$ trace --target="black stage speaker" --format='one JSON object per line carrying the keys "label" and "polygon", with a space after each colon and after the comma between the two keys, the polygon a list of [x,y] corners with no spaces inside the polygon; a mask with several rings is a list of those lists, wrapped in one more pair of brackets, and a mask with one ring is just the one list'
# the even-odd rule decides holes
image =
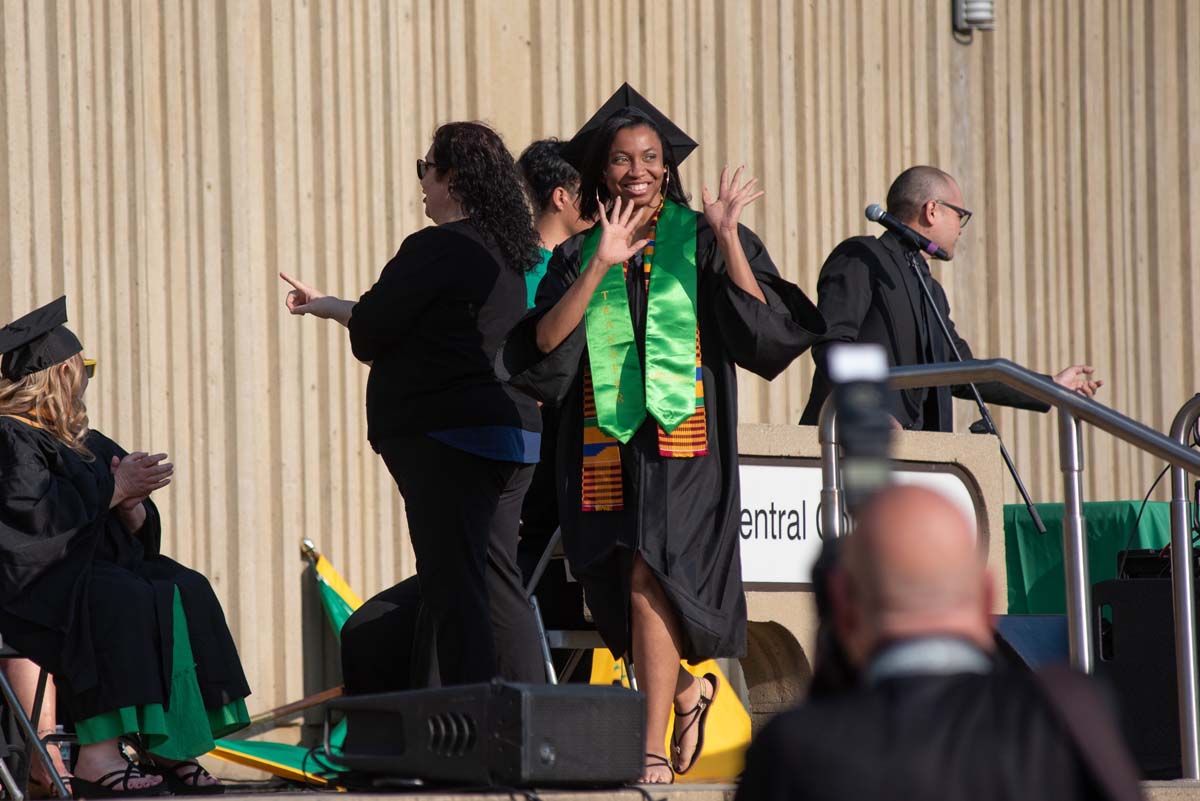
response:
{"label": "black stage speaker", "polygon": [[995,638],[997,645],[997,653],[1010,664],[1032,670],[1047,666],[1069,663],[1069,644],[1067,624],[1065,615],[995,615],[994,620]]}
{"label": "black stage speaker", "polygon": [[1095,673],[1110,684],[1118,700],[1122,732],[1144,776],[1151,779],[1173,779],[1181,776],[1172,594],[1171,579],[1167,578],[1110,579],[1094,585],[1092,596],[1094,620],[1098,621],[1099,636],[1096,648]]}
{"label": "black stage speaker", "polygon": [[344,697],[329,702],[329,708],[343,710],[347,723],[346,740],[337,761],[351,770],[367,774],[468,786],[613,786],[638,780],[643,769],[645,710],[643,695],[621,687],[593,685],[523,685],[494,681],[488,684]]}

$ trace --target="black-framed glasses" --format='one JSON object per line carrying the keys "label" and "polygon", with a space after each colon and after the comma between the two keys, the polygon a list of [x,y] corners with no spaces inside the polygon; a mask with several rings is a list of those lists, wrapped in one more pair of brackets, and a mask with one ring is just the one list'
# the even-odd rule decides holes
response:
{"label": "black-framed glasses", "polygon": [[417,159],[416,164],[416,169],[419,180],[423,180],[429,169],[437,167],[435,163],[421,159]]}
{"label": "black-framed glasses", "polygon": [[973,213],[969,210],[959,207],[939,199],[935,199],[935,203],[943,205],[957,213],[960,221],[960,229],[965,228]]}

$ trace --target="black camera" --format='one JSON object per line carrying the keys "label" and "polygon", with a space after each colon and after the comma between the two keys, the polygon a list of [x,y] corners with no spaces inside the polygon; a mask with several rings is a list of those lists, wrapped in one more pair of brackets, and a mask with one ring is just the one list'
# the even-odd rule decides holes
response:
{"label": "black camera", "polygon": [[828,370],[833,386],[832,394],[837,423],[837,435],[841,448],[841,473],[846,509],[852,514],[865,499],[891,482],[891,464],[890,459],[893,424],[887,398],[888,360],[883,346],[870,344],[839,344],[831,347],[828,354]]}

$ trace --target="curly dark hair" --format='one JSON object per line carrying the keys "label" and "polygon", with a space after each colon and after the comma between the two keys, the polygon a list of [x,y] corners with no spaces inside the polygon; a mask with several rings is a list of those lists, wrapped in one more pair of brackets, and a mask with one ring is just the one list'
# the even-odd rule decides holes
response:
{"label": "curly dark hair", "polygon": [[626,107],[614,113],[592,137],[581,166],[580,208],[581,216],[586,219],[596,219],[602,204],[607,204],[611,199],[604,177],[612,142],[619,131],[629,128],[641,126],[649,127],[658,137],[661,145],[661,152],[668,179],[666,198],[687,207],[690,198],[684,189],[679,173],[678,164],[659,127],[649,115],[635,107]]}
{"label": "curly dark hair", "polygon": [[522,173],[535,214],[539,215],[545,212],[551,204],[552,196],[555,189],[562,187],[573,193],[577,193],[580,186],[580,176],[577,170],[562,157],[564,143],[557,139],[551,138],[532,142],[520,155],[517,164]]}
{"label": "curly dark hair", "polygon": [[473,222],[489,243],[497,248],[508,266],[521,273],[527,272],[539,262],[539,240],[524,193],[521,177],[514,161],[499,135],[488,126],[477,122],[452,122],[440,126],[434,134],[432,155],[439,177],[449,173],[449,192],[460,204],[465,215]]}

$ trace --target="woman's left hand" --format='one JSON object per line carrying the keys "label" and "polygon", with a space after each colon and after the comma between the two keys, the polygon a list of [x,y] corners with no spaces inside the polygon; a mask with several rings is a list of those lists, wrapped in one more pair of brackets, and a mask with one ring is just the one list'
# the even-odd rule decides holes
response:
{"label": "woman's left hand", "polygon": [[764,190],[754,191],[757,179],[751,178],[744,185],[738,186],[744,166],[740,166],[730,180],[727,166],[722,169],[718,196],[714,199],[708,187],[704,186],[702,195],[704,210],[704,216],[716,234],[736,235],[737,228],[742,211],[745,207],[765,194]]}

